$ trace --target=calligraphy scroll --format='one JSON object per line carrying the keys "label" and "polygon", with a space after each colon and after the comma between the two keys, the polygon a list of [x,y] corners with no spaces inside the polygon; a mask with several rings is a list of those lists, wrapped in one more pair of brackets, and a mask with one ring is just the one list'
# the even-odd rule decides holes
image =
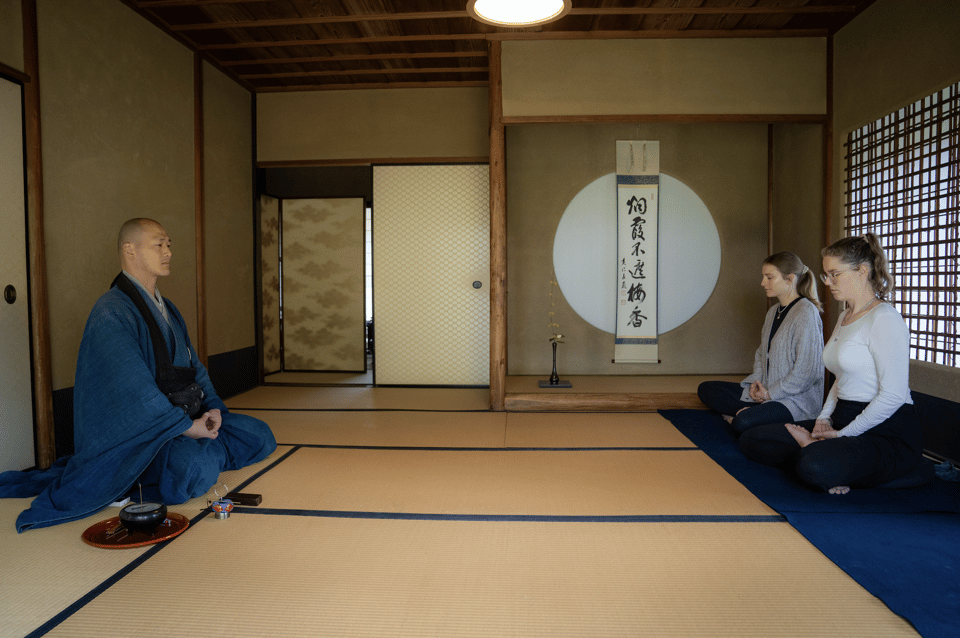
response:
{"label": "calligraphy scroll", "polygon": [[614,363],[658,363],[658,294],[657,290],[659,193],[659,141],[617,141],[617,244],[618,248],[616,330]]}

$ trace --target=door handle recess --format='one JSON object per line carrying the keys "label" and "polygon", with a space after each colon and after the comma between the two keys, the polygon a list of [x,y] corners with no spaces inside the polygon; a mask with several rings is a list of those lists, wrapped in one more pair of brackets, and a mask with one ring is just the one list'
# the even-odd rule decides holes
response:
{"label": "door handle recess", "polygon": [[5,301],[9,304],[13,304],[16,300],[17,296],[16,288],[12,285],[7,285],[4,290],[4,297]]}

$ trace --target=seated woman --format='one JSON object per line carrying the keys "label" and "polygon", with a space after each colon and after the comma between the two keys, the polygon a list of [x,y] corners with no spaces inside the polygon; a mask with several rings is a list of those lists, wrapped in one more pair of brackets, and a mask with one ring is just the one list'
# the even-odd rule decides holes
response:
{"label": "seated woman", "polygon": [[873,487],[885,484],[916,472],[922,461],[922,434],[909,389],[909,331],[900,313],[886,301],[893,290],[893,282],[884,253],[875,234],[869,233],[863,237],[845,237],[823,250],[823,279],[829,286],[834,298],[847,304],[823,353],[824,363],[837,377],[816,420],[760,426],[745,433],[740,437],[740,446],[746,457],[771,466],[791,465],[803,481],[837,494],[847,493],[851,487]]}
{"label": "seated woman", "polygon": [[699,398],[708,407],[724,416],[738,434],[761,425],[814,418],[821,406],[823,399],[823,330],[819,313],[822,309],[811,272],[794,253],[780,252],[763,261],[761,285],[769,298],[776,297],[780,305],[771,307],[767,313],[761,333],[761,342],[755,354],[753,373],[741,382],[710,381],[702,383],[698,389]]}

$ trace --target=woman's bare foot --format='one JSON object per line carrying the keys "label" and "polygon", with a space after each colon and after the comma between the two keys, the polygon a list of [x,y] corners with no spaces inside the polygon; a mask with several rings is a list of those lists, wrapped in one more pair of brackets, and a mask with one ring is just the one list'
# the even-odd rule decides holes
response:
{"label": "woman's bare foot", "polygon": [[805,447],[810,444],[818,440],[813,437],[809,431],[795,424],[789,423],[784,425],[791,435],[801,447]]}
{"label": "woman's bare foot", "polygon": [[837,494],[839,495],[848,493],[850,490],[850,486],[839,486],[828,489],[829,494]]}

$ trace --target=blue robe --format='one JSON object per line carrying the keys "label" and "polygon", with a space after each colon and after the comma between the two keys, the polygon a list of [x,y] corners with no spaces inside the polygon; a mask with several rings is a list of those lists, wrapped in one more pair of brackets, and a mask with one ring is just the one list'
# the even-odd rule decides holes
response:
{"label": "blue robe", "polygon": [[98,299],[87,321],[78,356],[74,393],[75,455],[58,461],[47,471],[0,473],[0,497],[21,497],[37,495],[29,508],[21,513],[16,522],[18,532],[37,527],[45,527],[89,516],[129,493],[139,494],[138,483],[142,485],[144,499],[176,504],[204,494],[215,484],[221,471],[240,468],[264,459],[277,448],[274,437],[266,423],[249,416],[229,413],[213,387],[206,370],[191,347],[184,320],[174,305],[165,299],[171,324],[167,324],[155,302],[137,287],[157,321],[172,352],[173,366],[196,368],[196,381],[204,391],[204,409],[220,409],[223,421],[217,438],[195,440],[182,435],[193,423],[181,409],[173,406],[157,386],[155,357],[147,323],[129,296],[114,287]]}

